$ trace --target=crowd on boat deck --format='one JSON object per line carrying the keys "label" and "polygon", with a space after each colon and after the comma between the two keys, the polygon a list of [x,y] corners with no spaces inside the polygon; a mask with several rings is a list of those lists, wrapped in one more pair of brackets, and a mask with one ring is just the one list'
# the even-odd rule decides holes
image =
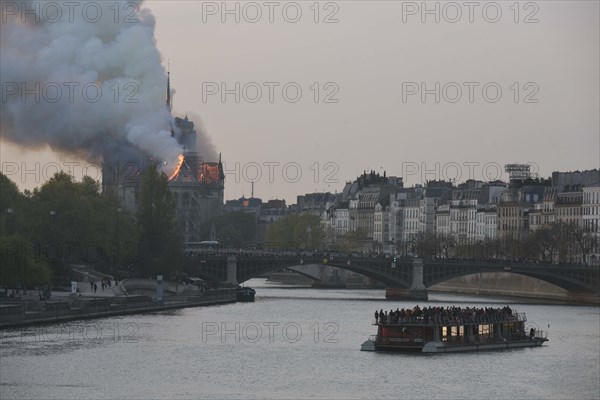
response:
{"label": "crowd on boat deck", "polygon": [[491,320],[500,321],[515,320],[516,316],[511,308],[507,306],[500,308],[484,307],[480,308],[472,307],[467,307],[463,308],[454,306],[442,307],[426,307],[420,308],[418,305],[411,309],[399,309],[387,311],[375,311],[375,324],[395,324],[409,322],[418,322],[427,323],[437,321],[446,323],[459,322],[486,322]]}

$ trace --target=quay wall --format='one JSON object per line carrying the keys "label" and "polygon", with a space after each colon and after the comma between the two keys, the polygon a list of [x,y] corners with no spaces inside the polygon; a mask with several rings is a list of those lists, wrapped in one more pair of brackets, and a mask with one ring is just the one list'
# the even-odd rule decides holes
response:
{"label": "quay wall", "polygon": [[66,301],[56,301],[41,303],[38,307],[34,307],[30,304],[22,303],[4,304],[0,305],[0,329],[44,323],[53,323],[84,319],[102,318],[113,316],[144,313],[183,308],[224,304],[236,302],[236,289],[221,289],[207,292],[181,299],[167,298],[162,301],[157,301],[147,296],[123,296],[108,298],[101,298],[81,300],[77,298],[73,298]]}

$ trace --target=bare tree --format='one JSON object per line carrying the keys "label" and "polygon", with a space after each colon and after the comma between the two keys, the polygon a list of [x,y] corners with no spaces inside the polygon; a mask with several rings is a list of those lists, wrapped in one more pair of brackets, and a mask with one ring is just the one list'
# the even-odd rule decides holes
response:
{"label": "bare tree", "polygon": [[569,252],[568,257],[571,261],[584,262],[587,260],[587,256],[594,250],[594,236],[592,231],[576,224],[564,224],[565,237],[567,238]]}
{"label": "bare tree", "polygon": [[448,259],[454,256],[454,250],[456,243],[454,237],[448,234],[439,234],[435,236],[436,246],[436,256],[443,258]]}

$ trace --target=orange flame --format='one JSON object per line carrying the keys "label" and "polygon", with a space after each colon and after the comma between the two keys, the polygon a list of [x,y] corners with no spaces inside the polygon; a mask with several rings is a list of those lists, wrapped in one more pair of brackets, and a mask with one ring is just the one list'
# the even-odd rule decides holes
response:
{"label": "orange flame", "polygon": [[169,180],[171,180],[175,178],[179,173],[184,161],[184,157],[182,153],[181,155],[178,156],[178,164],[174,172],[169,178]]}

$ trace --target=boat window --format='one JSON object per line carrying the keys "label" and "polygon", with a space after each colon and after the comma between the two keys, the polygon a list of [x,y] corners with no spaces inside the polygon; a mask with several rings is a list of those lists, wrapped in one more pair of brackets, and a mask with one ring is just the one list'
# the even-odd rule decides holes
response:
{"label": "boat window", "polygon": [[456,340],[457,338],[464,337],[464,326],[452,326],[447,328],[445,327],[447,330],[448,335],[452,340]]}
{"label": "boat window", "polygon": [[479,325],[479,335],[489,335],[493,333],[493,325]]}
{"label": "boat window", "polygon": [[456,337],[454,336],[458,336],[458,327],[456,326],[452,326],[451,329],[451,336]]}

